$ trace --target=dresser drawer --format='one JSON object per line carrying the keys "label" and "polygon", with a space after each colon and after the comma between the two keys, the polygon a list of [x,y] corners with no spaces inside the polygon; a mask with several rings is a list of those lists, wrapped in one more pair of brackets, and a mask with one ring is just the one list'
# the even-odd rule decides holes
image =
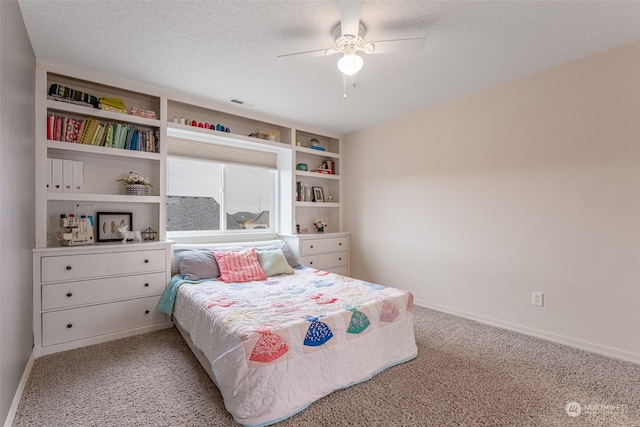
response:
{"label": "dresser drawer", "polygon": [[348,244],[349,240],[348,237],[333,237],[330,238],[304,239],[300,241],[300,256],[304,257],[304,256],[322,253],[348,250]]}
{"label": "dresser drawer", "polygon": [[47,346],[130,329],[165,322],[167,317],[155,308],[161,296],[150,297],[85,307],[45,313],[42,314],[42,345]]}
{"label": "dresser drawer", "polygon": [[109,276],[123,274],[140,273],[166,270],[165,259],[166,250],[148,250],[144,251],[131,251],[96,254],[41,257],[41,266],[42,282],[52,282]]}
{"label": "dresser drawer", "polygon": [[42,285],[42,309],[47,310],[96,303],[162,294],[166,285],[166,277],[164,272],[145,274],[70,282]]}
{"label": "dresser drawer", "polygon": [[308,256],[304,256],[299,259],[300,263],[309,267],[319,269],[326,269],[330,268],[347,266],[348,262],[346,250],[341,252],[338,252],[323,254]]}

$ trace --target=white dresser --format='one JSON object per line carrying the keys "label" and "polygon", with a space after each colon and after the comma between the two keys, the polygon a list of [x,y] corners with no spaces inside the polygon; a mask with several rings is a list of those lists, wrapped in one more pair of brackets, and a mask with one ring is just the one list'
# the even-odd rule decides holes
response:
{"label": "white dresser", "polygon": [[299,259],[300,263],[309,267],[327,271],[343,275],[348,275],[349,271],[349,233],[327,233],[325,234],[302,234],[294,236],[281,236],[290,246]]}
{"label": "white dresser", "polygon": [[155,308],[170,279],[170,242],[154,242],[100,245],[69,248],[46,248],[34,249],[34,352],[39,356],[173,326],[169,318]]}

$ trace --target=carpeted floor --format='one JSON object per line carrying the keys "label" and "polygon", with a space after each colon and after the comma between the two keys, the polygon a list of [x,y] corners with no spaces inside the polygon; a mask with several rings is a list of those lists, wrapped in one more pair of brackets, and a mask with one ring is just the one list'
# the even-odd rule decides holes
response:
{"label": "carpeted floor", "polygon": [[[414,307],[416,340],[420,354],[413,361],[391,368],[368,381],[334,393],[316,402],[304,411],[278,424],[282,427],[319,426],[640,426],[640,365],[619,361],[420,307]],[[36,360],[14,420],[15,426],[233,426],[232,419],[225,409],[220,394],[175,329],[170,329],[46,356]],[[577,416],[569,417],[566,407],[569,402],[577,402],[582,410]]]}

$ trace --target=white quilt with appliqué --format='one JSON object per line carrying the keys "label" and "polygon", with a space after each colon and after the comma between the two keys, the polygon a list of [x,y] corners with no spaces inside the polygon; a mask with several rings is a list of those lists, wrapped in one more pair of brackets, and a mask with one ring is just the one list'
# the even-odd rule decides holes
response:
{"label": "white quilt with appliqu\u00e9", "polygon": [[411,314],[413,296],[408,292],[302,266],[295,274],[270,277],[266,280],[241,283],[226,283],[214,280],[197,283],[185,283],[179,287],[174,308],[174,320],[189,333],[194,345],[203,352],[211,364],[212,373],[225,401],[225,405],[236,421],[244,425],[267,425],[291,416],[332,391],[366,380],[380,371],[413,358],[417,355]]}

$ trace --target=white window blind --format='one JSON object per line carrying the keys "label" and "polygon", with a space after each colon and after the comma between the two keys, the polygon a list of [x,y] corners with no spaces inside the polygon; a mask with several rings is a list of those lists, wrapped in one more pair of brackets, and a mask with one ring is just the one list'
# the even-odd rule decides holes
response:
{"label": "white window blind", "polygon": [[213,142],[200,141],[172,136],[168,136],[168,155],[173,156],[188,157],[197,159],[210,160],[222,163],[257,166],[272,169],[277,169],[277,156],[276,152],[258,150],[235,146],[226,145]]}

